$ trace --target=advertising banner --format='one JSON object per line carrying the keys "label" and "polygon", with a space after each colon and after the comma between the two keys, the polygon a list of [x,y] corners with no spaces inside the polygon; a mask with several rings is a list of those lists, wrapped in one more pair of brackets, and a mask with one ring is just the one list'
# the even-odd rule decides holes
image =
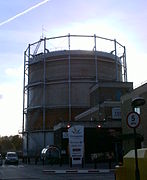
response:
{"label": "advertising banner", "polygon": [[73,126],[68,129],[69,145],[70,157],[72,158],[72,162],[73,166],[75,164],[82,164],[82,161],[84,153],[84,126],[76,125],[74,126]]}

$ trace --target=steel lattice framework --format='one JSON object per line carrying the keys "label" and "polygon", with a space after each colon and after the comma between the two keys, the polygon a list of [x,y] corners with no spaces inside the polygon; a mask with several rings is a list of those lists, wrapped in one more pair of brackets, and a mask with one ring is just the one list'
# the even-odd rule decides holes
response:
{"label": "steel lattice framework", "polygon": [[97,60],[97,52],[106,52],[114,55],[115,59],[116,68],[116,72],[115,77],[116,77],[116,81],[119,81],[118,72],[118,58],[121,65],[122,77],[122,82],[127,82],[127,74],[126,53],[126,48],[114,39],[110,39],[102,37],[97,36],[96,34],[92,35],[75,35],[67,34],[69,35],[54,37],[46,38],[42,38],[38,41],[28,45],[28,46],[24,53],[24,75],[23,96],[23,114],[22,133],[27,133],[28,130],[25,128],[26,124],[26,116],[29,109],[29,87],[31,86],[29,76],[29,66],[32,60],[36,57],[41,54],[43,58],[43,83],[42,81],[43,91],[42,97],[43,99],[43,103],[41,108],[43,113],[42,114],[43,125],[41,130],[42,132],[46,131],[45,123],[46,115],[46,106],[45,102],[46,84],[47,86],[46,77],[46,54],[49,53],[54,52],[54,54],[60,50],[61,51],[67,50],[68,52],[68,87],[69,89],[68,94],[68,98],[69,120],[71,120],[71,96],[70,92],[71,84],[71,51],[74,50],[84,49],[94,52],[95,70],[95,83],[99,83]]}

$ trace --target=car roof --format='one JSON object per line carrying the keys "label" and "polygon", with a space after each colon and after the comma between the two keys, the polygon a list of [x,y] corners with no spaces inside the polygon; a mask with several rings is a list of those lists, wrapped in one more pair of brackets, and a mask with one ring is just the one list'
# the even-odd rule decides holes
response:
{"label": "car roof", "polygon": [[16,154],[16,152],[7,152],[7,154]]}

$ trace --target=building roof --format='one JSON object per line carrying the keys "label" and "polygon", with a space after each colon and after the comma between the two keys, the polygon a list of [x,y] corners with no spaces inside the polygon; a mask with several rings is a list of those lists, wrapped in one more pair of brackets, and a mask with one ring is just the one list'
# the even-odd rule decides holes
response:
{"label": "building roof", "polygon": [[90,93],[91,93],[97,89],[101,87],[104,87],[109,88],[107,87],[112,88],[132,88],[133,87],[133,83],[131,82],[122,82],[118,81],[120,82],[116,81],[102,81],[104,82],[100,82],[90,88]]}
{"label": "building roof", "polygon": [[131,99],[135,98],[140,95],[144,93],[147,93],[147,83],[144,84],[136,88],[132,91],[131,92],[126,94],[121,97],[121,100],[124,101],[129,100],[127,99],[133,98]]}

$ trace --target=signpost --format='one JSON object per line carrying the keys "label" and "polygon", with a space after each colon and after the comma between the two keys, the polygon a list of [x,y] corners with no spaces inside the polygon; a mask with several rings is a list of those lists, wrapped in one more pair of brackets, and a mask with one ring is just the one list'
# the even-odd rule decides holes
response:
{"label": "signpost", "polygon": [[131,103],[132,109],[133,112],[129,113],[127,117],[127,123],[130,128],[133,128],[134,132],[134,136],[135,152],[135,163],[136,167],[135,172],[135,176],[136,180],[140,180],[140,174],[138,166],[137,148],[137,144],[136,140],[137,142],[136,137],[137,139],[136,134],[136,128],[139,126],[140,122],[140,115],[133,110],[137,107],[139,107],[145,104],[146,102],[144,98],[140,97],[135,97],[137,98],[133,99]]}
{"label": "signpost", "polygon": [[136,180],[140,180],[140,174],[138,166],[138,162],[137,151],[137,146],[136,137],[137,139],[136,132],[136,128],[139,126],[140,122],[140,115],[137,113],[133,111],[134,112],[130,112],[127,116],[127,120],[126,118],[127,122],[127,125],[131,128],[133,128],[134,132],[134,137],[135,151],[135,161],[136,167],[135,174]]}
{"label": "signpost", "polygon": [[70,155],[72,162],[73,165],[78,164],[82,164],[83,157],[84,153],[84,127],[79,125],[74,125],[76,126],[73,126],[68,129],[69,145]]}

